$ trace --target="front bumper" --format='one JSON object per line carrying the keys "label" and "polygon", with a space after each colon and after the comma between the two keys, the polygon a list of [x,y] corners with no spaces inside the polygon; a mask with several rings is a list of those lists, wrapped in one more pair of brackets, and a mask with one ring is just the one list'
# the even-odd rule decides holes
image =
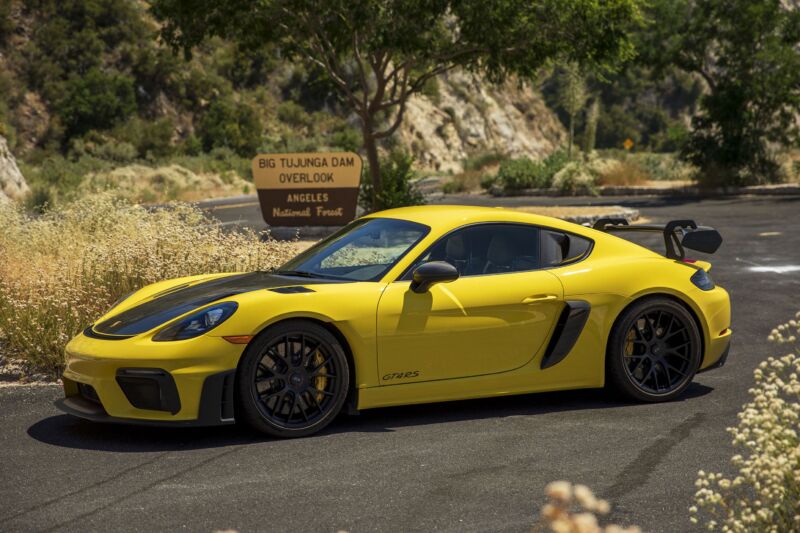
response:
{"label": "front bumper", "polygon": [[56,401],[55,406],[64,413],[97,422],[123,423],[141,425],[190,427],[224,425],[234,423],[234,381],[235,371],[231,370],[208,376],[205,380],[199,402],[199,408],[198,417],[193,420],[167,420],[117,417],[109,415],[100,401],[82,392],[80,384],[66,378],[62,379],[65,391],[65,398]]}
{"label": "front bumper", "polygon": [[67,365],[62,377],[65,398],[56,402],[58,408],[69,414],[91,420],[156,425],[202,426],[234,423],[234,390],[235,370],[244,347],[232,344],[218,337],[204,336],[184,341],[154,343],[147,338],[118,340],[94,339],[81,334],[67,345]]}

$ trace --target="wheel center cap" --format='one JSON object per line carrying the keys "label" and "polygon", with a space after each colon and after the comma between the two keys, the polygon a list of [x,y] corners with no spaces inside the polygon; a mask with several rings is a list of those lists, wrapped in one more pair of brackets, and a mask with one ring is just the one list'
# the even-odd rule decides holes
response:
{"label": "wheel center cap", "polygon": [[656,344],[651,347],[651,353],[654,355],[658,355],[661,351],[661,346],[658,344]]}
{"label": "wheel center cap", "polygon": [[289,378],[289,382],[292,386],[297,387],[301,386],[303,384],[304,380],[302,376],[298,373],[292,373]]}

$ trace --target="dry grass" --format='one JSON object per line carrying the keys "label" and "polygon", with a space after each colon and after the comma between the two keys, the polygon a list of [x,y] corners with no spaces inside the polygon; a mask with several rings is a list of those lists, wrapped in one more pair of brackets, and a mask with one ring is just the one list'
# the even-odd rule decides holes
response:
{"label": "dry grass", "polygon": [[22,358],[42,371],[55,375],[63,366],[63,348],[69,339],[103,313],[119,296],[159,280],[195,274],[273,269],[294,255],[298,245],[292,242],[263,241],[252,231],[225,233],[217,226],[212,226],[198,209],[184,205],[153,211],[104,195],[97,195],[49,212],[38,218],[29,217],[12,204],[0,205],[0,328],[0,342],[8,356]]}
{"label": "dry grass", "polygon": [[107,191],[113,191],[114,195],[128,200],[134,203],[160,203],[178,200],[188,202],[250,193],[254,190],[253,185],[232,172],[220,174],[214,173],[197,173],[176,164],[154,168],[138,165],[119,167],[106,172],[91,173],[84,177],[80,189],[83,194]]}
{"label": "dry grass", "polygon": [[650,178],[649,173],[634,161],[628,160],[623,160],[608,166],[598,173],[597,185],[626,186],[635,185],[644,185]]}

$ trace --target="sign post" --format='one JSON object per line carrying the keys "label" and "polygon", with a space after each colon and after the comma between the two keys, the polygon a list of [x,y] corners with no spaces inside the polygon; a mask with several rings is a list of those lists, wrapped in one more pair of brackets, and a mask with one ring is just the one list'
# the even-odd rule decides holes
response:
{"label": "sign post", "polygon": [[360,156],[352,152],[260,154],[252,160],[252,170],[264,221],[271,226],[342,226],[355,218],[362,164]]}

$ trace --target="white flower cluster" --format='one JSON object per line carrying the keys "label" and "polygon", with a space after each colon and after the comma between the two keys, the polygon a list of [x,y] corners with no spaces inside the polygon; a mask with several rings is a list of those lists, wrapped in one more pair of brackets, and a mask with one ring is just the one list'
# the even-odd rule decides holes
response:
{"label": "white flower cluster", "polygon": [[738,415],[739,423],[728,431],[733,435],[733,444],[744,452],[732,457],[731,462],[738,472],[732,479],[721,474],[699,472],[697,481],[696,506],[690,507],[691,519],[695,524],[703,521],[707,529],[731,532],[778,532],[800,531],[800,442],[798,435],[800,423],[800,356],[798,313],[796,319],[779,326],[770,333],[769,340],[782,345],[791,345],[794,352],[779,358],[771,358],[761,363],[754,372],[755,384],[749,391],[751,400]]}
{"label": "white flower cluster", "polygon": [[798,338],[800,338],[800,312],[797,312],[794,319],[773,329],[768,337],[768,341],[780,344],[791,344],[796,343]]}
{"label": "white flower cluster", "polygon": [[611,510],[608,502],[597,498],[588,486],[562,481],[556,481],[546,485],[545,492],[549,501],[541,508],[541,518],[553,533],[640,533],[641,531],[637,526],[625,528],[615,525],[600,526],[596,514],[605,515]]}

